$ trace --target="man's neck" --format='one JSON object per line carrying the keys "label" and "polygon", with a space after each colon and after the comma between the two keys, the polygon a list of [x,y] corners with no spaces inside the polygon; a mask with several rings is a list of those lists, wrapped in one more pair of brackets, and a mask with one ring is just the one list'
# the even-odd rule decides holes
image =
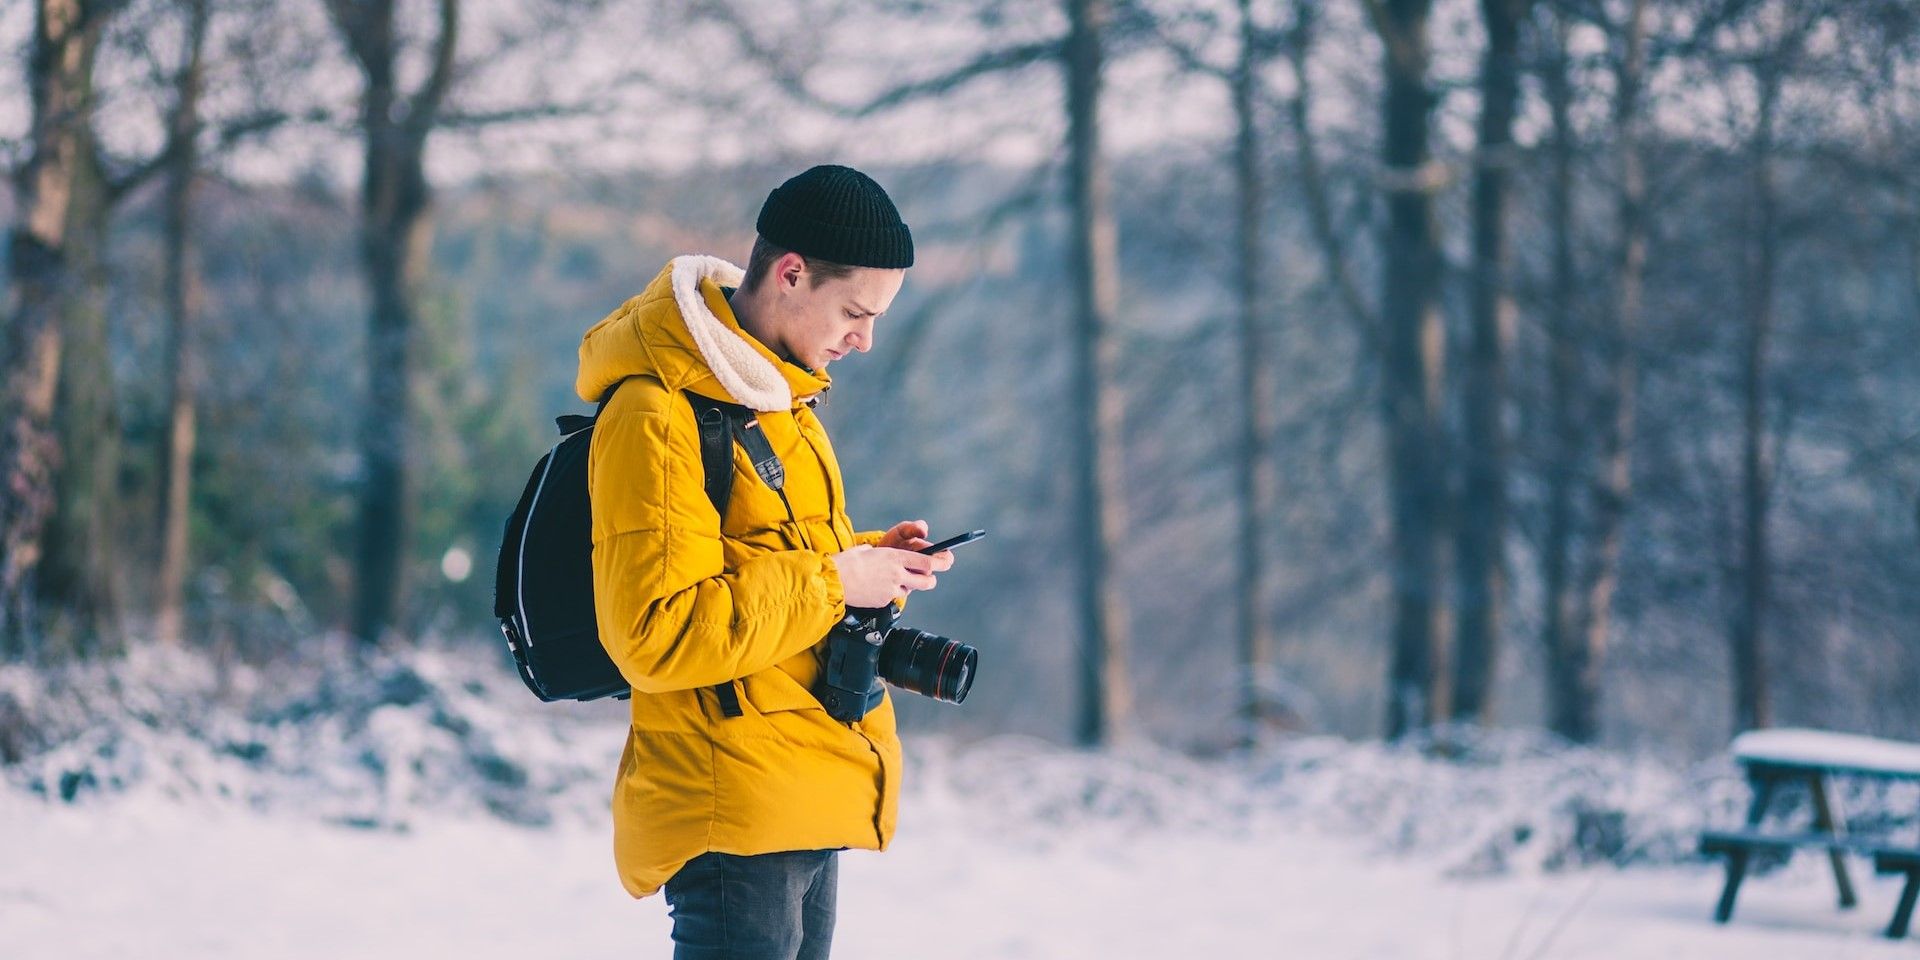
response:
{"label": "man's neck", "polygon": [[728,297],[730,307],[741,329],[778,356],[790,362],[795,362],[784,353],[771,336],[764,319],[767,312],[754,294],[744,290],[734,290]]}

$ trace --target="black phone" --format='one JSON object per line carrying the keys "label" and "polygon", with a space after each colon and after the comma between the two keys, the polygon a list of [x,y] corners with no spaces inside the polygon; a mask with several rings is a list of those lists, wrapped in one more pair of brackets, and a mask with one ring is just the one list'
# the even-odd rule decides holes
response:
{"label": "black phone", "polygon": [[931,555],[983,538],[986,534],[986,530],[974,530],[930,545],[917,551],[922,554]]}

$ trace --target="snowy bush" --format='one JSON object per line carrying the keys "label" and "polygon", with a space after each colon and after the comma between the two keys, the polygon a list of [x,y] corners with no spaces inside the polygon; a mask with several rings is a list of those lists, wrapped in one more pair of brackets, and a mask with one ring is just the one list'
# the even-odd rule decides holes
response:
{"label": "snowy bush", "polygon": [[361,826],[403,829],[416,809],[481,814],[530,825],[601,816],[622,741],[608,723],[584,724],[575,711],[520,709],[516,696],[538,706],[492,659],[474,663],[470,650],[434,649],[359,657],[336,645],[325,653],[267,674],[241,667],[218,670],[200,656],[157,648],[139,649],[120,662],[70,665],[35,674],[16,667],[0,673],[0,701],[14,703],[35,746],[5,770],[7,785],[53,801],[82,804],[101,794],[155,794],[175,801],[238,804],[252,809],[295,808],[319,817]]}
{"label": "snowy bush", "polygon": [[[18,666],[0,669],[0,772],[9,791],[58,804],[104,803],[121,796],[154,796],[175,803],[283,811],[360,827],[402,830],[425,813],[494,818],[529,826],[603,823],[624,737],[624,704],[554,705],[534,701],[501,659],[467,646],[361,656],[340,643],[319,644],[296,663],[272,668],[217,667],[201,655],[140,648],[122,660],[30,672]],[[969,834],[1020,849],[1102,845],[1140,832],[1233,839],[1299,832],[1350,839],[1375,854],[1421,858],[1458,877],[1691,859],[1700,828],[1740,822],[1748,790],[1726,757],[1691,766],[1570,745],[1539,733],[1445,730],[1394,744],[1279,735],[1250,752],[1203,760],[1143,743],[1092,753],[1013,736],[968,743],[910,733],[902,830],[937,821],[963,823]],[[1846,783],[1842,806],[1863,810],[1920,810],[1920,786]],[[1803,799],[1787,795],[1784,817],[1808,817]],[[1897,818],[1871,827],[1911,827]]]}

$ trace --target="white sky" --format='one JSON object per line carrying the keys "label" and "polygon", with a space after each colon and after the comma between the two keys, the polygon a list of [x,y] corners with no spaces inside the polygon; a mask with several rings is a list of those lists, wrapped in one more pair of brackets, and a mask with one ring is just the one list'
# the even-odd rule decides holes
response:
{"label": "white sky", "polygon": [[[435,134],[428,155],[430,176],[444,185],[484,174],[674,169],[776,157],[888,164],[963,157],[1023,168],[1057,156],[1064,135],[1063,84],[1058,66],[1045,64],[975,81],[955,94],[854,121],[775,97],[757,65],[742,63],[727,32],[713,25],[676,26],[668,4],[612,0],[590,21],[505,56],[481,58],[503,32],[526,31],[542,6],[509,0],[470,0],[463,26],[463,56],[476,64],[456,94],[456,105],[479,108],[604,95],[618,106],[604,115]],[[898,82],[938,74],[990,45],[1058,35],[1065,20],[1052,4],[1016,4],[992,37],[967,17],[870,18],[823,30],[798,18],[808,4],[743,5],[761,42],[812,66],[808,85],[851,103]],[[1224,85],[1210,77],[1181,75],[1171,55],[1152,51],[1121,57],[1110,66],[1103,116],[1107,148],[1115,156],[1198,142],[1228,148],[1231,117]],[[276,34],[216,21],[216,51],[245,38],[266,49],[268,95],[288,108],[322,106],[349,120],[360,84],[318,1],[229,0],[272,8]],[[1314,123],[1333,134],[1374,136],[1378,49],[1354,4],[1327,7],[1315,63]],[[1481,42],[1475,3],[1443,0],[1433,22],[1436,78],[1467,93],[1450,97],[1436,117],[1437,153],[1457,160],[1471,148],[1475,107],[1470,90]],[[283,181],[320,169],[345,186],[358,181],[360,149],[344,123],[336,128],[299,128],[234,153],[227,168],[245,179]],[[112,149],[128,157],[150,153],[159,142],[163,96],[136,92],[152,68],[121,53],[102,57],[103,86],[121,91],[108,97],[101,113],[102,135]],[[1740,103],[1752,97],[1742,86],[1679,76],[1668,70],[1655,120],[1670,131],[1730,143],[1740,135]],[[14,67],[0,76],[0,138],[16,145],[27,124],[22,59],[33,16],[28,0],[0,0],[0,49],[15,51]],[[163,64],[177,57],[178,27],[137,1],[122,30],[145,39]],[[215,75],[209,109],[228,118],[251,110],[248,80],[228,69]],[[1524,145],[1544,135],[1544,110],[1536,99],[1518,121],[1517,135]],[[402,0],[403,20],[424,36],[433,7],[426,0]],[[415,87],[425,69],[424,50],[413,49],[402,61],[403,82]],[[1600,35],[1584,30],[1574,38],[1583,55],[1602,51]],[[1604,101],[1589,97],[1581,115],[1589,123],[1604,123]],[[1287,68],[1277,63],[1267,77],[1275,90],[1287,87]],[[1223,59],[1233,51],[1229,39],[1211,44],[1207,54]],[[1162,0],[1165,6],[1206,7],[1204,0]],[[1597,73],[1584,79],[1603,95],[1608,78]],[[1275,3],[1255,5],[1273,19]],[[1832,122],[1849,122],[1842,104]],[[654,82],[631,82],[643,70]]]}

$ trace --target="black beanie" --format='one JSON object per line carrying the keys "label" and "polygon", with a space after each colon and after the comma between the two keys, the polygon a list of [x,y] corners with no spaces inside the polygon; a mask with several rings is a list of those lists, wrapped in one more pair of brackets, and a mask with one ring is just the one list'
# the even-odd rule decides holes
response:
{"label": "black beanie", "polygon": [[755,224],[759,235],[772,244],[805,257],[856,267],[906,269],[915,263],[911,234],[890,198],[874,180],[859,171],[840,165],[817,165],[791,178],[769,193]]}

